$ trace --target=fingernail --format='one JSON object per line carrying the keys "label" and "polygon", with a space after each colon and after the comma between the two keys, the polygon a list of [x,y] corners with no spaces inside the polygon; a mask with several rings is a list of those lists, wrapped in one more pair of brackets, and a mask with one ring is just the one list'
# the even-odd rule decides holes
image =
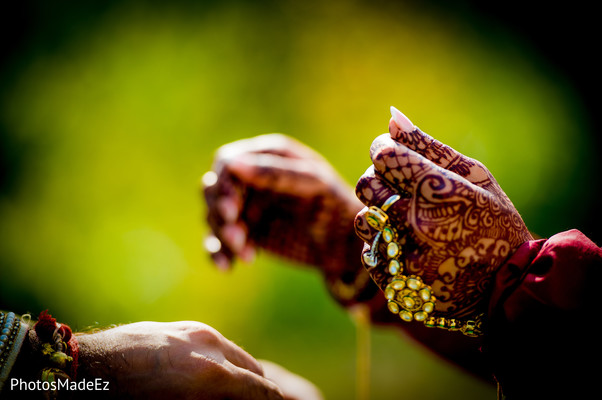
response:
{"label": "fingernail", "polygon": [[242,250],[246,242],[246,234],[244,230],[240,226],[236,225],[228,225],[223,228],[223,232],[224,238],[228,243],[232,250],[236,253],[240,253]]}
{"label": "fingernail", "polygon": [[255,258],[256,252],[254,247],[250,245],[246,245],[240,253],[239,256],[243,262],[249,264],[253,262]]}
{"label": "fingernail", "polygon": [[397,109],[391,105],[390,111],[393,119],[395,123],[399,129],[406,133],[412,132],[415,128],[414,124],[402,113]]}
{"label": "fingernail", "polygon": [[214,262],[220,271],[225,271],[223,272],[230,270],[231,265],[228,259],[225,255],[221,253],[217,253],[212,256]]}
{"label": "fingernail", "polygon": [[227,197],[219,199],[216,206],[224,221],[229,223],[234,222],[238,219],[240,211],[238,204],[234,199]]}

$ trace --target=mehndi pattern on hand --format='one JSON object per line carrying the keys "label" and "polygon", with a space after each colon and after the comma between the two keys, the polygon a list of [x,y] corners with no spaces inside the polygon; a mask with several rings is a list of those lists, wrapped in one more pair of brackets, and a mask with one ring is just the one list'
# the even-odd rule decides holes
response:
{"label": "mehndi pattern on hand", "polygon": [[[436,310],[437,315],[450,318],[466,318],[482,313],[493,274],[517,246],[532,238],[519,214],[491,174],[481,163],[463,155],[423,133],[398,111],[392,108],[393,116],[390,123],[390,134],[381,135],[372,144],[370,153],[373,164],[359,180],[355,191],[359,198],[367,207],[356,216],[356,232],[366,243],[364,252],[368,252],[377,232],[367,223],[368,206],[380,206],[387,198],[397,193],[409,193],[409,197],[405,197],[393,205],[388,212],[391,222],[400,233],[404,235],[402,249],[406,273],[418,276],[431,287],[437,299]],[[376,268],[368,268],[375,281],[383,291],[392,279],[381,261]],[[385,249],[381,243],[378,251],[384,254]]]}
{"label": "mehndi pattern on hand", "polygon": [[353,189],[322,156],[309,147],[290,137],[280,134],[267,134],[226,144],[218,149],[211,171],[203,179],[203,192],[207,206],[207,220],[212,231],[204,244],[216,263],[224,268],[229,268],[235,259],[257,249],[262,249],[293,261],[317,267],[324,275],[332,294],[342,302],[354,302],[362,295],[375,295],[377,291],[360,262],[354,255],[361,250],[361,243],[354,233],[353,218],[363,206],[353,194]]}

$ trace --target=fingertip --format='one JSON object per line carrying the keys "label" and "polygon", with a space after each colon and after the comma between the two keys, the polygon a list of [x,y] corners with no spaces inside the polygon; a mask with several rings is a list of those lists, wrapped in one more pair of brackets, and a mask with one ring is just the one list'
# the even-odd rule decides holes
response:
{"label": "fingertip", "polygon": [[218,270],[222,272],[226,272],[231,270],[231,263],[229,259],[225,254],[221,253],[214,253],[216,254],[212,254],[212,258]]}
{"label": "fingertip", "polygon": [[231,399],[247,399],[251,398],[256,399],[281,400],[285,399],[282,389],[274,382],[267,378],[250,370],[233,365],[235,372],[236,370],[235,377],[238,378],[238,382],[234,381],[232,383],[227,390],[228,390]]}
{"label": "fingertip", "polygon": [[409,133],[416,129],[414,125],[407,116],[406,116],[393,106],[391,105],[390,110],[392,117],[391,119],[398,129],[405,133]]}
{"label": "fingertip", "polygon": [[222,229],[221,234],[226,245],[236,254],[240,253],[244,246],[246,242],[247,238],[247,233],[240,224],[233,223],[235,224],[228,224],[224,225]]}
{"label": "fingertip", "polygon": [[248,243],[247,243],[243,248],[240,253],[239,256],[242,261],[248,264],[251,264],[255,259],[256,255],[256,251],[254,246]]}
{"label": "fingertip", "polygon": [[359,177],[356,183],[356,192],[358,188],[366,178],[372,175],[373,175],[374,167],[373,169],[373,164],[370,164],[366,169],[364,173]]}
{"label": "fingertip", "polygon": [[365,196],[363,192],[365,189],[369,187],[369,182],[374,176],[374,165],[370,163],[370,165],[363,174],[359,177],[355,187],[355,192],[356,196],[362,203]]}
{"label": "fingertip", "polygon": [[367,243],[370,241],[371,235],[371,230],[365,219],[365,213],[368,207],[364,207],[354,218],[354,228],[356,235],[362,240]]}
{"label": "fingertip", "polygon": [[230,251],[226,248],[225,248],[220,239],[214,235],[210,234],[204,239],[203,244],[204,249],[208,252],[213,262],[217,267],[221,271],[226,271],[230,269],[231,263],[230,258],[223,251]]}
{"label": "fingertip", "polygon": [[393,141],[390,135],[386,133],[378,136],[372,141],[370,148],[370,158],[373,162],[375,157],[383,151],[383,149],[390,148],[393,144],[398,142]]}
{"label": "fingertip", "polygon": [[264,377],[276,383],[283,392],[286,399],[320,400],[324,398],[319,388],[307,379],[297,374],[292,372],[278,364],[265,360],[259,360],[264,369]]}
{"label": "fingertip", "polygon": [[371,164],[366,168],[366,170],[362,176],[363,177],[369,178],[374,177],[375,173],[374,170],[374,166],[375,165]]}
{"label": "fingertip", "polygon": [[267,398],[271,400],[285,400],[286,398],[282,389],[277,383],[268,378],[263,375],[263,365],[262,367],[262,375],[258,377],[260,381],[265,387],[266,394],[268,395]]}
{"label": "fingertip", "polygon": [[223,196],[217,200],[216,205],[218,212],[226,223],[230,223],[234,222],[239,218],[241,207],[238,200],[230,196]]}

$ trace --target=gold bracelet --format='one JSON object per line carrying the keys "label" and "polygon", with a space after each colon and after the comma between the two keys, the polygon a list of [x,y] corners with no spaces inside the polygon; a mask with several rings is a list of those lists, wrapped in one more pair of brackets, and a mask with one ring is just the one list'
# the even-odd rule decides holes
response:
{"label": "gold bracelet", "polygon": [[368,267],[375,267],[378,263],[378,242],[382,238],[386,245],[386,270],[390,276],[384,289],[384,293],[389,311],[399,316],[405,322],[420,321],[427,327],[435,327],[452,331],[458,331],[467,336],[476,337],[483,334],[484,313],[466,320],[437,316],[435,311],[437,300],[431,287],[423,282],[422,278],[416,275],[405,275],[403,263],[401,259],[402,253],[402,247],[405,243],[405,237],[400,238],[397,230],[390,224],[386,210],[399,199],[400,195],[395,195],[388,198],[381,208],[374,206],[370,207],[366,216],[367,222],[378,231],[369,252],[364,253],[363,260]]}

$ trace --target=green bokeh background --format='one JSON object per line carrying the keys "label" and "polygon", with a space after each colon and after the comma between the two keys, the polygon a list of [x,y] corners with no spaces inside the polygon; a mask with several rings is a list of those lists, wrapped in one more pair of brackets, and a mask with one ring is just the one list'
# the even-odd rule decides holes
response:
{"label": "green bokeh background", "polygon": [[[0,205],[0,298],[4,307],[20,312],[48,309],[60,320],[78,329],[144,320],[198,320],[210,324],[256,356],[277,362],[317,383],[328,399],[350,399],[355,397],[355,330],[351,318],[327,295],[318,272],[261,253],[252,266],[237,264],[231,273],[218,273],[201,247],[207,229],[197,181],[210,166],[214,150],[225,142],[269,132],[285,132],[323,153],[352,185],[369,165],[368,149],[373,138],[387,130],[390,105],[398,107],[428,134],[487,164],[533,231],[545,237],[585,221],[593,204],[585,182],[596,182],[591,122],[572,83],[519,34],[496,20],[410,2],[327,1],[299,1],[156,2],[124,1],[73,7],[63,3],[32,2],[36,25],[1,71],[0,122],[4,171]],[[386,328],[372,329],[372,399],[423,398],[494,398],[495,390],[437,359]]]}

